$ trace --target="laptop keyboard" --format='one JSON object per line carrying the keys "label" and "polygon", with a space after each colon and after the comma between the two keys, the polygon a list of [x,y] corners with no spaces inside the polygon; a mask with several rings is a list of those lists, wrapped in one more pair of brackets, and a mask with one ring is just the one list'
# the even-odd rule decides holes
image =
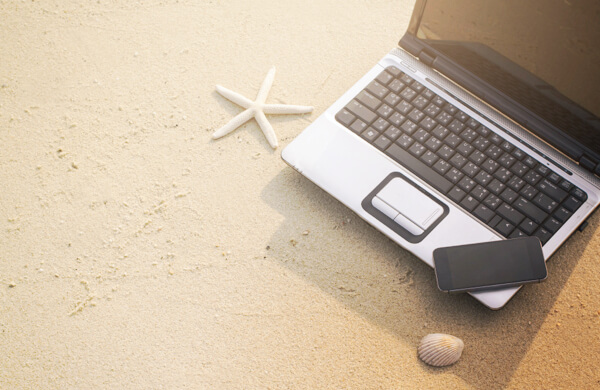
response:
{"label": "laptop keyboard", "polygon": [[537,236],[544,245],[587,199],[587,194],[522,150],[518,148],[412,78],[392,65],[382,72],[348,104],[336,114],[336,120],[409,170],[452,200],[460,207],[505,237],[510,238]]}

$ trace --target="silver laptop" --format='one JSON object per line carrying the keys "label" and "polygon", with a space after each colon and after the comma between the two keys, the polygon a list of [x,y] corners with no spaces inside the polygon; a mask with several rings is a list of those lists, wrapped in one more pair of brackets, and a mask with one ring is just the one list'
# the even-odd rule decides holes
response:
{"label": "silver laptop", "polygon": [[[380,61],[282,151],[282,157],[289,165],[333,196],[398,244],[433,267],[432,253],[435,248],[527,236],[538,236],[542,242],[544,255],[547,260],[569,236],[586,225],[585,221],[600,203],[600,49],[600,24],[593,18],[600,13],[600,4],[591,0],[583,3],[551,2],[539,8],[539,2],[518,0],[502,2],[417,0],[408,30],[394,49]],[[498,309],[505,305],[520,288],[509,288],[471,294],[489,308]]]}

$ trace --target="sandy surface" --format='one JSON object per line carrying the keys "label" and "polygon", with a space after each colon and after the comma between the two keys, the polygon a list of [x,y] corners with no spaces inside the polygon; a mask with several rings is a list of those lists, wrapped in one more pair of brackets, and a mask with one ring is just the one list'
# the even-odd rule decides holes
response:
{"label": "sandy surface", "polygon": [[[592,388],[600,386],[599,217],[594,215],[587,230],[569,240],[549,262],[549,281],[526,287],[501,311],[491,312],[469,296],[448,296],[436,290],[433,271],[284,164],[279,155],[282,148],[396,44],[408,24],[412,1],[325,1],[306,6],[304,1],[210,1],[82,2],[54,1],[0,1],[0,335],[0,389],[350,388]],[[252,98],[272,64],[279,69],[268,102],[315,105],[313,115],[270,117],[282,147],[273,152],[253,121],[226,138],[213,142],[209,135],[241,110],[213,92],[216,82]],[[466,346],[461,360],[451,368],[433,369],[416,358],[416,346],[423,335],[442,331],[462,338]]]}

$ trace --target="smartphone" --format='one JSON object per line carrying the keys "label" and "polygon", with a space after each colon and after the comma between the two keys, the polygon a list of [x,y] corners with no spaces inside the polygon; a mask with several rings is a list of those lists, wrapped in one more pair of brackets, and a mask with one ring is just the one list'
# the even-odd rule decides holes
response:
{"label": "smartphone", "polygon": [[547,270],[540,240],[536,236],[504,240],[434,249],[433,256],[438,288],[445,292],[459,292],[474,291],[522,285],[526,283],[541,282],[547,278]]}

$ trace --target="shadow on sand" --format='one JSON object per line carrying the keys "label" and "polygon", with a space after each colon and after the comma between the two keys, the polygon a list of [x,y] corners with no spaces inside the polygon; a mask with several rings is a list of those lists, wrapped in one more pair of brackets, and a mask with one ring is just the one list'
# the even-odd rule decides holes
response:
{"label": "shadow on sand", "polygon": [[[370,321],[387,329],[407,343],[415,346],[426,333],[441,332],[457,335],[467,342],[476,343],[481,347],[468,349],[461,359],[461,364],[437,370],[422,363],[423,370],[434,374],[450,371],[477,388],[502,387],[506,386],[545,320],[593,234],[590,229],[569,239],[548,263],[549,279],[544,283],[526,286],[500,311],[491,311],[467,294],[449,295],[442,293],[436,288],[434,272],[424,263],[377,231],[332,197],[305,178],[290,168],[284,168],[262,192],[262,199],[286,218],[270,241],[270,256],[315,285]],[[324,234],[307,234],[306,230],[318,231]]]}

